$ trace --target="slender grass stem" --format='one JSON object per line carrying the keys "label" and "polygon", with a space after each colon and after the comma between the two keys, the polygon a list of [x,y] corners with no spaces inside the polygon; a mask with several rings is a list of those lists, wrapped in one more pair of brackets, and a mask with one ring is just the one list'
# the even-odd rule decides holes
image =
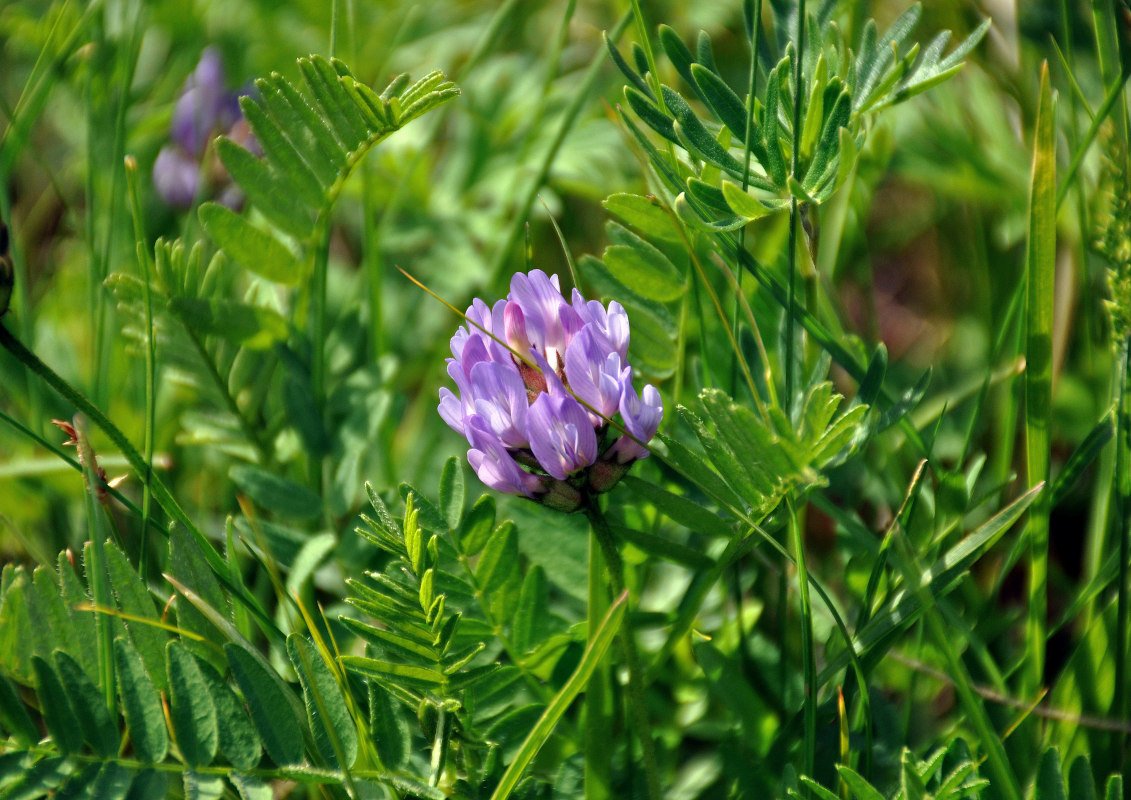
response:
{"label": "slender grass stem", "polygon": [[[1127,691],[1126,684],[1128,632],[1128,562],[1131,532],[1131,438],[1131,339],[1123,339],[1118,351],[1119,368],[1117,432],[1116,443],[1116,478],[1114,482],[1115,494],[1113,505],[1115,512],[1115,530],[1118,537],[1119,559],[1118,564],[1114,667],[1115,686],[1110,714],[1113,719],[1127,719]],[[1112,765],[1120,765],[1127,738],[1125,731],[1113,734],[1112,749]]]}
{"label": "slender grass stem", "polygon": [[[316,228],[313,249],[313,274],[311,287],[313,311],[312,342],[312,389],[316,407],[320,416],[324,417],[327,389],[326,359],[327,317],[327,292],[330,225],[328,219],[322,218]],[[309,479],[316,492],[321,494],[323,470],[323,458],[312,455],[309,466]]]}
{"label": "slender grass stem", "polygon": [[813,636],[812,608],[810,603],[809,582],[804,545],[798,510],[794,506],[792,499],[786,500],[789,531],[795,553],[800,601],[802,645],[802,656],[804,675],[803,707],[804,711],[804,732],[803,775],[814,776],[816,743],[817,681]]}
{"label": "slender grass stem", "polygon": [[[798,199],[791,196],[787,257],[788,280],[787,285],[785,363],[786,408],[789,413],[793,411],[796,379],[795,371],[796,325],[796,277],[798,269],[797,258],[797,242],[800,226],[800,212]],[[797,10],[794,63],[794,90],[792,120],[791,174],[799,180],[801,133],[802,62],[804,58],[805,0],[799,0]]]}
{"label": "slender grass stem", "polygon": [[[1052,341],[1056,248],[1056,209],[1054,195],[1056,184],[1054,106],[1050,89],[1048,68],[1046,63],[1041,70],[1041,94],[1033,156],[1026,280],[1027,290],[1026,331],[1025,431],[1027,478],[1030,488],[1046,481],[1049,471],[1050,429],[1052,409]],[[1025,696],[1034,696],[1042,682],[1046,642],[1049,515],[1049,497],[1043,492],[1034,502],[1026,529],[1029,547],[1028,618],[1026,632],[1026,659],[1021,688]]]}
{"label": "slender grass stem", "polygon": [[[628,692],[629,708],[636,734],[640,743],[647,788],[647,796],[652,800],[660,800],[662,795],[651,725],[648,718],[642,679],[643,674],[636,647],[630,615],[626,614],[625,622],[618,635],[628,670]],[[613,596],[620,596],[625,590],[624,566],[612,533],[596,498],[590,496],[586,509],[593,535],[600,547],[608,570]]]}
{"label": "slender grass stem", "polygon": [[138,551],[138,569],[142,582],[146,581],[148,572],[148,534],[152,495],[151,488],[153,456],[154,452],[156,391],[155,381],[156,361],[156,347],[151,286],[153,267],[142,216],[137,176],[137,160],[129,155],[125,160],[129,202],[133,220],[138,258],[142,271],[142,279],[145,310],[145,417],[144,458],[148,471],[142,476],[143,486],[142,517]]}
{"label": "slender grass stem", "polygon": [[[612,729],[610,668],[603,660],[594,669],[587,686],[585,700],[585,797],[603,800],[612,797],[611,781],[613,744],[611,737]],[[592,643],[609,604],[609,585],[601,546],[594,531],[590,535],[588,577],[588,641]]]}

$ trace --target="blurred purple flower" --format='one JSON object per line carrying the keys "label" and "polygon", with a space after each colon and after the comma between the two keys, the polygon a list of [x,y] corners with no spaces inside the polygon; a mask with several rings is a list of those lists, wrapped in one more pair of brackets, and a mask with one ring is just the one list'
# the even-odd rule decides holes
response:
{"label": "blurred purple flower", "polygon": [[239,108],[239,96],[249,93],[245,90],[236,92],[225,90],[222,58],[214,47],[205,49],[197,66],[182,88],[174,109],[170,130],[171,142],[160,151],[154,164],[153,179],[157,192],[168,205],[188,209],[200,192],[202,179],[206,179],[218,193],[218,201],[233,208],[242,204],[242,194],[228,184],[230,179],[216,160],[210,157],[208,146],[215,135],[225,134],[253,150],[258,149]]}
{"label": "blurred purple flower", "polygon": [[[468,460],[485,485],[505,493],[520,494],[568,512],[578,509],[588,494],[610,490],[634,461],[650,455],[645,445],[654,436],[664,413],[659,392],[650,384],[638,395],[632,384],[632,368],[626,363],[630,329],[626,312],[619,303],[586,302],[576,288],[569,303],[561,294],[558,278],[537,270],[513,276],[509,296],[491,306],[477,298],[465,313],[470,325],[460,327],[452,338],[447,371],[457,389],[440,388],[439,414],[449,426],[469,440]],[[607,422],[619,414],[626,436]]]}

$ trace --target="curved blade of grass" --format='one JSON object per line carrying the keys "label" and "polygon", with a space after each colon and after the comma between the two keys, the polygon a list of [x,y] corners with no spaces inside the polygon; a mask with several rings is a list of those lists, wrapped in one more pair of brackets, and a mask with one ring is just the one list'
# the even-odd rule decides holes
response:
{"label": "curved blade of grass", "polygon": [[518,753],[507,769],[490,800],[503,800],[511,795],[522,775],[551,734],[558,721],[574,699],[584,688],[594,670],[606,653],[622,623],[627,605],[628,594],[626,590],[614,601],[599,628],[591,638],[579,664],[567,682],[551,701],[523,743]]}

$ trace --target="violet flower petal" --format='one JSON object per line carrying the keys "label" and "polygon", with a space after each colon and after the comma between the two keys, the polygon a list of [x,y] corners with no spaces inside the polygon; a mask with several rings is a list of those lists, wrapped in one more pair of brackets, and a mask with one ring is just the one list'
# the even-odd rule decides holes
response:
{"label": "violet flower petal", "polygon": [[167,205],[179,208],[190,208],[199,189],[200,179],[200,165],[176,146],[166,146],[159,152],[153,167],[153,183],[158,194]]}
{"label": "violet flower petal", "polygon": [[597,439],[587,412],[572,397],[562,394],[542,394],[536,398],[528,413],[527,423],[531,449],[535,457],[546,472],[559,480],[563,480],[576,471],[593,463],[597,456]]}
{"label": "violet flower petal", "polygon": [[[632,387],[630,378],[625,381],[620,403],[621,416],[627,431],[640,442],[647,443],[653,438],[663,417],[663,406],[659,393],[652,384],[647,384],[639,397]],[[649,450],[627,436],[622,436],[613,444],[612,452],[620,463],[649,456]]]}
{"label": "violet flower petal", "polygon": [[542,480],[524,471],[518,464],[496,436],[487,429],[485,423],[480,417],[473,415],[467,421],[468,440],[472,447],[468,452],[468,461],[482,482],[490,488],[507,493],[524,495],[533,499],[542,487]]}
{"label": "violet flower petal", "polygon": [[476,364],[471,373],[471,383],[475,398],[475,412],[507,448],[522,448],[528,445],[526,420],[528,405],[526,389],[517,369],[513,364],[492,361]]}
{"label": "violet flower petal", "polygon": [[595,333],[592,325],[587,325],[572,341],[566,351],[565,366],[566,377],[573,392],[582,400],[598,412],[599,416],[590,414],[592,425],[599,426],[604,424],[602,417],[610,417],[617,412],[622,392],[621,377],[621,359],[617,353],[608,351],[602,344],[608,345],[599,334]]}

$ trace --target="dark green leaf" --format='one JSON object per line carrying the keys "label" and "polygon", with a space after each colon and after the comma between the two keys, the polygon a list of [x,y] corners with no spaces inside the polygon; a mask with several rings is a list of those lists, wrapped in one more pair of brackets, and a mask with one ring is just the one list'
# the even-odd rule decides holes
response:
{"label": "dark green leaf", "polygon": [[20,747],[26,747],[39,740],[39,732],[29,715],[24,705],[20,700],[10,680],[5,675],[0,675],[0,722],[7,734],[13,738]]}
{"label": "dark green leaf", "polygon": [[602,32],[602,37],[613,61],[625,77],[633,83],[636,88],[648,98],[654,100],[655,98],[650,88],[640,75],[629,65],[616,46],[608,36],[607,32]]}
{"label": "dark green leaf", "polygon": [[691,64],[690,73],[704,100],[718,118],[733,134],[739,142],[745,142],[747,126],[747,110],[741,99],[723,80],[718,74],[700,64]]}
{"label": "dark green leaf", "polygon": [[53,653],[56,670],[76,718],[83,737],[94,752],[104,757],[111,757],[117,753],[120,737],[115,721],[111,719],[105,697],[75,659],[62,650],[57,650]]}
{"label": "dark green leaf", "polygon": [[216,149],[221,161],[233,178],[247,194],[252,203],[273,223],[283,231],[301,240],[307,239],[312,234],[313,220],[311,212],[290,192],[286,182],[263,161],[226,137],[217,139]]}
{"label": "dark green leaf", "polygon": [[244,647],[229,643],[223,647],[233,674],[245,698],[253,721],[268,754],[278,766],[287,766],[302,763],[304,750],[303,729],[297,710],[297,700],[279,676],[259,658],[255,658]]}
{"label": "dark green leaf", "polygon": [[171,724],[183,759],[189,766],[206,766],[212,762],[218,748],[218,721],[215,706],[197,662],[179,641],[171,640],[166,648],[170,691],[169,699]]}
{"label": "dark green leaf", "polygon": [[663,96],[667,107],[674,117],[673,132],[681,145],[698,157],[728,172],[735,177],[742,177],[743,167],[706,129],[698,117],[683,98],[666,86],[662,86]]}
{"label": "dark green leaf", "polygon": [[1072,800],[1096,800],[1096,795],[1091,766],[1087,754],[1081,754],[1074,759],[1069,770],[1067,799]]}
{"label": "dark green leaf", "polygon": [[77,753],[82,747],[82,730],[57,674],[50,663],[38,656],[32,656],[31,661],[40,707],[47,729],[59,750],[66,754]]}
{"label": "dark green leaf", "polygon": [[[140,654],[127,638],[117,637],[114,642],[118,681],[117,685],[123,714],[129,729],[129,737],[138,759],[146,763],[156,764],[164,761],[167,752],[168,738],[160,697]],[[164,664],[161,665],[162,680],[167,686]]]}
{"label": "dark green leaf", "polygon": [[475,577],[482,594],[489,596],[509,582],[518,578],[518,546],[517,535],[514,524],[506,521],[497,528],[487,543],[482,555],[475,568]]}
{"label": "dark green leaf", "polygon": [[262,751],[258,735],[244,708],[244,704],[228,683],[216,669],[206,662],[198,660],[198,665],[215,707],[218,725],[218,749],[236,769],[252,769],[259,763]]}
{"label": "dark green leaf", "polygon": [[625,98],[632,109],[642,121],[666,139],[676,144],[681,144],[675,134],[672,119],[661,111],[648,97],[633,87],[627,85],[624,89]]}
{"label": "dark green leaf", "polygon": [[291,634],[287,640],[287,652],[302,686],[308,722],[317,748],[322,757],[333,769],[346,769],[352,767],[357,757],[358,743],[356,724],[349,712],[341,688],[315,646],[298,634]]}
{"label": "dark green leaf", "polygon": [[527,572],[523,580],[518,604],[513,617],[511,639],[517,654],[525,654],[543,638],[549,614],[548,597],[548,588],[544,569],[539,565],[533,565]]}
{"label": "dark green leaf", "polygon": [[368,685],[370,714],[370,724],[378,754],[383,764],[390,770],[402,769],[408,762],[411,752],[411,738],[408,723],[400,707],[388,692],[374,681],[369,681]]}
{"label": "dark green leaf", "polygon": [[1050,506],[1054,508],[1060,504],[1070,492],[1086,469],[1094,460],[1114,434],[1114,422],[1110,414],[1101,419],[1071,454],[1054,481],[1052,487],[1052,498]]}
{"label": "dark green leaf", "polygon": [[1067,800],[1063,776],[1061,770],[1059,751],[1054,747],[1049,747],[1042,754],[1039,762],[1035,785],[1035,800]]}
{"label": "dark green leaf", "polygon": [[[167,568],[170,576],[189,588],[211,606],[226,614],[228,606],[218,581],[190,533],[179,525],[171,530],[169,540],[169,559]],[[202,636],[207,640],[219,645],[223,640],[217,634],[216,627],[191,603],[178,598],[176,602],[177,622],[180,627]],[[214,648],[186,638],[184,645],[215,666],[224,664],[223,659]]]}
{"label": "dark green leaf", "polygon": [[286,177],[294,192],[310,207],[317,208],[323,204],[324,192],[330,181],[323,183],[306,162],[305,148],[296,147],[289,136],[300,136],[302,128],[292,131],[282,128],[269,116],[262,106],[249,96],[243,96],[239,102],[240,108],[252,131],[264,157]]}

